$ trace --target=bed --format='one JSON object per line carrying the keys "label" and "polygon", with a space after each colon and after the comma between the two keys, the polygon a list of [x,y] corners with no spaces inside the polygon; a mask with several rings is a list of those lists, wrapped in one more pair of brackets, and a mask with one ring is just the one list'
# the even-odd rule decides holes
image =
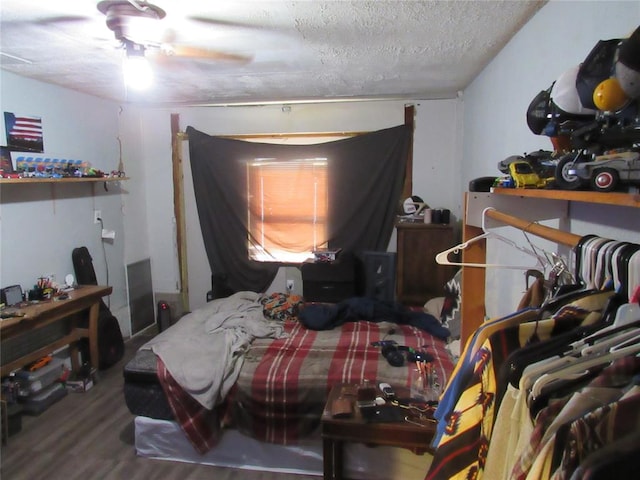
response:
{"label": "bed", "polygon": [[[394,341],[401,346],[425,352],[441,385],[453,369],[453,360],[446,348],[445,340],[431,334],[423,324],[401,318],[382,319],[379,314],[358,313],[362,319],[351,318],[320,330],[308,328],[290,305],[283,309],[279,300],[277,316],[267,309],[263,296],[249,292],[241,292],[226,299],[215,300],[203,308],[187,315],[174,325],[141,347],[124,369],[124,394],[129,409],[136,417],[136,448],[139,455],[228,466],[228,453],[223,453],[224,460],[207,460],[226,451],[242,453],[250,443],[254,468],[320,473],[322,459],[318,432],[325,401],[332,386],[341,383],[361,384],[365,381],[410,387],[413,363],[407,361],[400,367],[390,365],[375,342]],[[210,318],[224,316],[225,355],[216,347],[207,352],[207,336],[193,329],[193,325],[211,325]],[[193,396],[183,386],[182,371],[206,363],[205,370],[221,376],[215,387],[200,381]],[[237,312],[246,312],[268,318],[265,324],[242,333],[248,317]],[[246,458],[240,458],[230,465],[251,468]],[[275,447],[279,454],[265,453],[264,461],[259,460],[259,451],[271,452]],[[241,337],[243,341],[229,349],[229,337],[234,341]],[[235,312],[228,321],[226,313],[230,308]],[[202,393],[208,390],[207,400],[203,401]],[[176,348],[176,342],[189,348]],[[231,446],[238,441],[245,447]],[[307,467],[296,466],[302,460]],[[175,361],[186,354],[188,358]]]}

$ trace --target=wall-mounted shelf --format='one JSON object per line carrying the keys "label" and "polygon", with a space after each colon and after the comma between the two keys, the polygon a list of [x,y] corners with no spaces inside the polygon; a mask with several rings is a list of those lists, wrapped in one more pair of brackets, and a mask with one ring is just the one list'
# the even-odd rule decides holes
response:
{"label": "wall-mounted shelf", "polygon": [[576,191],[558,190],[536,189],[521,189],[499,188],[493,188],[492,192],[497,194],[504,195],[521,197],[540,198],[562,200],[582,202],[598,204],[602,204],[640,208],[640,194],[613,192],[609,193],[589,191]]}
{"label": "wall-mounted shelf", "polygon": [[80,178],[5,178],[0,178],[0,184],[23,184],[46,183],[65,183],[108,182],[114,182],[128,180],[128,177],[84,177]]}
{"label": "wall-mounted shelf", "polygon": [[[501,208],[519,210],[517,217],[526,217],[533,212],[534,217],[539,217],[539,209],[548,210],[550,215],[555,217],[557,212],[548,205],[537,205],[544,202],[527,201],[539,199],[596,204],[640,208],[640,194],[632,193],[552,190],[540,189],[520,189],[494,188],[491,193],[466,193],[464,199],[463,242],[484,233],[479,224],[479,214],[487,205],[483,197],[492,195],[501,197]],[[463,320],[461,337],[463,343],[485,319],[485,269],[464,267],[462,278],[462,316]],[[530,219],[514,221],[509,214],[497,212],[487,212],[487,216],[500,220],[505,224],[511,225],[560,244],[570,246],[575,244],[578,237],[570,232],[555,231],[548,235],[550,228],[534,224]],[[463,263],[486,263],[486,245],[484,241],[475,242],[463,251]],[[520,205],[520,202],[527,203],[531,205]]]}

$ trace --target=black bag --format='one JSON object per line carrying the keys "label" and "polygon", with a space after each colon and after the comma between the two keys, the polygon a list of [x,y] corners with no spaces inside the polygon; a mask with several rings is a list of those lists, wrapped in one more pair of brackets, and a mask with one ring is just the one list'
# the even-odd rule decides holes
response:
{"label": "black bag", "polygon": [[[104,301],[100,300],[98,319],[98,363],[99,369],[107,369],[122,359],[124,352],[124,342],[118,320],[110,311]],[[85,246],[76,248],[72,252],[72,259],[76,278],[78,285],[97,285],[97,280],[90,253]],[[86,338],[78,342],[83,362],[91,362],[89,343]],[[88,312],[81,322],[83,327],[87,329],[89,320]]]}

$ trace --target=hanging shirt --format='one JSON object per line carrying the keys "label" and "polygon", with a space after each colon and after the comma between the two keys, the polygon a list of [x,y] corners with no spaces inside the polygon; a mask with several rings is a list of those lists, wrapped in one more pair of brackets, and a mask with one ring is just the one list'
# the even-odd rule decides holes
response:
{"label": "hanging shirt", "polygon": [[500,366],[500,360],[495,361],[494,351],[498,353],[498,358],[504,359],[509,352],[524,345],[533,340],[548,339],[562,326],[561,331],[581,325],[597,322],[608,299],[614,292],[601,292],[578,300],[561,308],[553,317],[538,321],[518,323],[518,315],[512,316],[509,321],[494,322],[484,328],[484,334],[476,336],[476,340],[485,338],[479,345],[473,345],[475,351],[469,363],[462,365],[458,373],[461,379],[469,379],[464,385],[453,409],[439,420],[439,426],[443,425],[443,434],[437,439],[436,450],[426,480],[481,478],[485,464],[495,416],[495,398],[497,390],[496,373]]}

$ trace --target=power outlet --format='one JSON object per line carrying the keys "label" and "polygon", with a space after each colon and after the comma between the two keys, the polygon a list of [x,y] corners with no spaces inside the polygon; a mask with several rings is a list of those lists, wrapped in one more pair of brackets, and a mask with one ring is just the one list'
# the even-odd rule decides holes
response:
{"label": "power outlet", "polygon": [[287,292],[291,293],[293,291],[295,284],[293,279],[287,279],[286,284]]}
{"label": "power outlet", "polygon": [[94,220],[94,224],[99,224],[101,223],[102,215],[100,210],[94,210],[94,217],[93,215]]}

